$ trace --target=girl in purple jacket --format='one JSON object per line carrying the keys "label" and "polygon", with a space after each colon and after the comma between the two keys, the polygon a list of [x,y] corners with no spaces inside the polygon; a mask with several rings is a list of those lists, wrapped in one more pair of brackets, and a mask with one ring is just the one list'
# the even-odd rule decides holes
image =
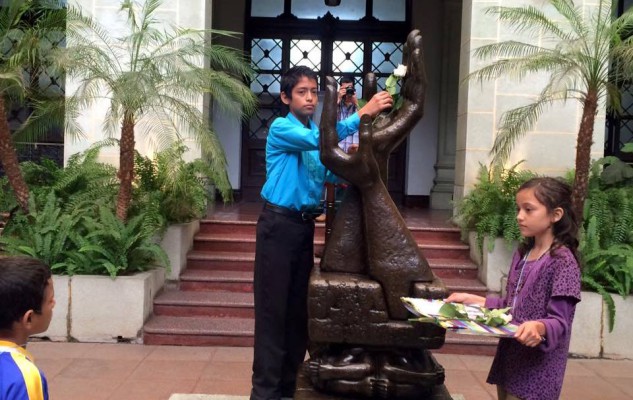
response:
{"label": "girl in purple jacket", "polygon": [[498,400],[554,400],[559,398],[565,371],[575,307],[580,300],[580,270],[576,255],[577,244],[577,223],[571,207],[571,188],[565,182],[552,178],[534,178],[522,185],[516,195],[517,219],[521,233],[525,240],[514,255],[508,277],[505,298],[483,297],[465,293],[453,293],[445,301],[479,305],[489,308],[500,308],[511,307],[512,320],[520,324],[514,338],[505,338],[500,340],[487,382],[497,385]]}

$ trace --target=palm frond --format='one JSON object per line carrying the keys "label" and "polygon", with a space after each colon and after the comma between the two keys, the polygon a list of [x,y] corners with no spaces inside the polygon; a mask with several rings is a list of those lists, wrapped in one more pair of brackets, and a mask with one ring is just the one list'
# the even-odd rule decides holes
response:
{"label": "palm frond", "polygon": [[509,157],[516,142],[532,129],[540,117],[551,104],[567,95],[566,93],[557,92],[551,93],[546,90],[533,102],[524,106],[515,108],[506,112],[502,115],[499,129],[490,153],[493,155],[493,163],[503,164]]}
{"label": "palm frond", "polygon": [[571,60],[554,51],[548,50],[542,52],[519,58],[504,58],[481,68],[470,74],[467,78],[481,82],[483,81],[495,79],[503,75],[520,80],[530,73],[541,72],[557,72],[558,70],[565,69],[570,71],[574,70],[575,63]]}
{"label": "palm frond", "polygon": [[558,12],[563,16],[574,32],[575,36],[579,38],[587,37],[590,31],[589,26],[585,22],[582,10],[574,5],[573,0],[552,0],[551,3]]}
{"label": "palm frond", "polygon": [[499,6],[497,7],[490,7],[485,10],[489,14],[497,14],[500,21],[505,22],[512,26],[518,32],[526,32],[537,35],[544,31],[549,33],[562,40],[569,40],[573,37],[569,33],[562,30],[556,22],[547,17],[547,15],[539,9],[533,6],[517,7],[509,7]]}

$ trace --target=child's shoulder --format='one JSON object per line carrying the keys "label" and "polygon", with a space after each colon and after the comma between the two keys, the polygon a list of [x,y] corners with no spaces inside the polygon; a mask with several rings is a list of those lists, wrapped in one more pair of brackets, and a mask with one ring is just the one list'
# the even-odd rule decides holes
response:
{"label": "child's shoulder", "polygon": [[558,247],[552,252],[554,257],[557,258],[570,258],[575,259],[574,253],[567,247],[565,246],[562,246]]}

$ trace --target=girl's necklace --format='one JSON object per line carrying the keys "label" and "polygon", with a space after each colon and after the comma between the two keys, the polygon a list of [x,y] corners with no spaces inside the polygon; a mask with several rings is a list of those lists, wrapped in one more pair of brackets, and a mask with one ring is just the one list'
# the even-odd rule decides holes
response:
{"label": "girl's necklace", "polygon": [[[531,253],[532,249],[530,249],[521,260],[522,265],[519,277],[517,283],[515,287],[514,295],[512,305],[512,310],[516,309],[515,308],[518,293],[520,289],[523,278],[525,267],[528,261],[528,259]],[[534,260],[532,261],[538,261],[548,252],[551,246],[547,249]]]}

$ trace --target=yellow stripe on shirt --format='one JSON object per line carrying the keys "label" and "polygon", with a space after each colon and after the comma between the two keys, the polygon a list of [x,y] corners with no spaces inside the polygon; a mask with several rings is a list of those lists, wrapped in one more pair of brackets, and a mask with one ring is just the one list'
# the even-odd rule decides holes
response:
{"label": "yellow stripe on shirt", "polygon": [[42,378],[39,369],[21,353],[11,353],[13,359],[15,363],[20,370],[24,378],[26,389],[27,387],[28,400],[44,400],[44,394],[42,384]]}

